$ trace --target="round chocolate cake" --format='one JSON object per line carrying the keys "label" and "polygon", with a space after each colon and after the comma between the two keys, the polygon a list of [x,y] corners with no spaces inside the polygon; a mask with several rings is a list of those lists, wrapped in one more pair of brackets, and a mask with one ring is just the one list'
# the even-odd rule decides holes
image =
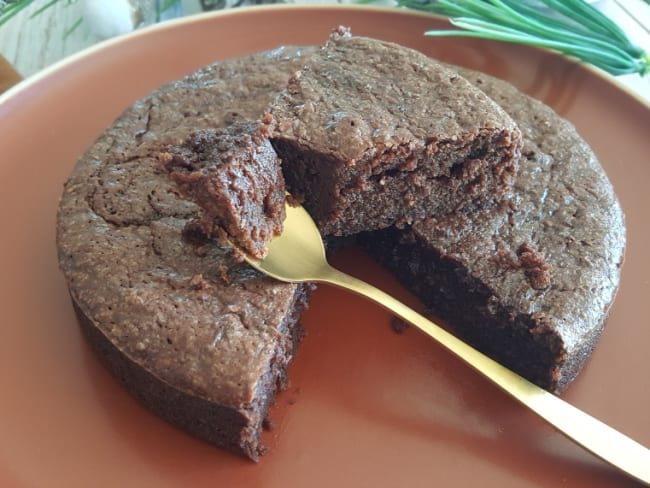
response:
{"label": "round chocolate cake", "polygon": [[[308,287],[266,279],[236,259],[231,248],[205,229],[205,209],[171,174],[164,154],[198,137],[191,134],[259,120],[287,86],[287,80],[309,63],[315,49],[282,48],[211,65],[179,81],[164,86],[128,109],[80,159],[66,184],[58,213],[57,240],[61,267],[85,335],[123,384],[157,414],[200,438],[256,459],[263,453],[259,435],[269,405],[286,380],[286,369],[301,335],[298,320],[307,302]],[[550,109],[497,80],[463,70],[464,77],[491,96],[519,126],[524,145],[518,174],[503,181],[503,199],[472,206],[374,231],[370,252],[396,271],[404,283],[471,342],[545,388],[558,392],[576,376],[597,340],[616,291],[625,240],[622,213],[607,178],[593,154],[571,126]],[[454,166],[480,179],[481,173],[470,173],[482,156],[478,149]],[[404,163],[398,169],[405,174],[416,167]],[[184,162],[173,170],[196,168]],[[286,181],[296,180],[284,167]]]}

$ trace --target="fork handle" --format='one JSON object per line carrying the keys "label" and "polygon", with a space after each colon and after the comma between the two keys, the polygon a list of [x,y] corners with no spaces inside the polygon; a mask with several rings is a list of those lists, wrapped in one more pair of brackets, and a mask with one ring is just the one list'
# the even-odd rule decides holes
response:
{"label": "fork handle", "polygon": [[445,347],[517,400],[529,408],[565,435],[608,463],[650,487],[650,450],[644,446],[595,418],[528,381],[457,338],[439,326],[386,293],[367,283],[328,266],[317,280],[349,290],[372,300],[413,325]]}

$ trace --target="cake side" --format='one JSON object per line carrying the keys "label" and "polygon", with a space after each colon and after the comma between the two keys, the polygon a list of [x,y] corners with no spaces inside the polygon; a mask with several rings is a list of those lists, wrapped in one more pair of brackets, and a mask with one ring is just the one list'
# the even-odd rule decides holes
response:
{"label": "cake side", "polygon": [[285,186],[280,167],[280,162],[267,137],[268,130],[265,124],[253,122],[244,123],[236,122],[226,128],[193,132],[182,144],[170,147],[159,156],[165,167],[184,195],[199,205],[204,210],[199,224],[205,235],[215,235],[226,241],[230,240],[246,252],[259,259],[264,258],[266,244],[273,237],[280,234],[285,215]]}
{"label": "cake side", "polygon": [[589,356],[600,335],[617,289],[624,250],[625,232],[623,213],[605,173],[593,153],[572,125],[540,102],[524,95],[505,82],[484,75],[459,68],[462,75],[477,85],[509,112],[522,131],[524,143],[519,171],[510,201],[477,210],[421,220],[405,231],[394,230],[374,237],[371,245],[373,254],[397,273],[406,284],[468,341],[512,369],[550,391],[559,392],[575,378]]}
{"label": "cake side", "polygon": [[[521,97],[512,85],[482,74],[460,69],[461,73],[500,103],[517,122],[527,143],[522,151],[522,163],[532,168],[524,172],[529,178],[517,178],[515,192],[522,196],[510,225],[512,248],[523,267],[523,277],[535,293],[525,298],[512,292],[503,302],[509,307],[529,306],[538,323],[548,323],[561,338],[567,355],[556,371],[558,390],[562,389],[576,377],[590,355],[600,336],[618,288],[625,249],[626,234],[624,214],[611,183],[593,151],[572,125],[544,104],[529,97]],[[527,262],[519,249],[525,243],[550,267],[548,286],[535,286],[534,262]],[[524,206],[527,194],[541,203],[536,209]],[[540,169],[550,165],[548,182],[539,177]]]}
{"label": "cake side", "polygon": [[283,341],[279,342],[269,369],[261,379],[255,399],[251,403],[239,405],[235,408],[211,400],[179,387],[173,382],[166,381],[163,376],[154,374],[137,359],[126,354],[102,330],[93,320],[82,311],[73,299],[74,309],[84,336],[103,362],[123,386],[147,408],[165,420],[188,433],[208,442],[238,453],[257,461],[266,449],[261,440],[264,421],[278,389],[286,386],[287,379],[286,368],[302,336],[302,330],[299,324],[300,316],[308,301],[308,291],[303,285],[296,290],[295,302],[290,315],[286,316],[281,327]]}
{"label": "cake side", "polygon": [[85,333],[111,368],[135,395],[160,415],[204,439],[256,459],[264,449],[258,444],[263,421],[276,390],[286,381],[286,369],[300,331],[296,320],[307,302],[305,286],[281,283],[262,276],[232,257],[232,250],[198,227],[203,211],[195,202],[184,196],[157,157],[171,144],[181,142],[196,129],[232,124],[233,119],[254,121],[300,62],[301,50],[283,49],[212,65],[177,82],[166,85],[129,108],[80,159],[65,185],[57,218],[57,242],[59,261]]}
{"label": "cake side", "polygon": [[274,124],[272,142],[283,162],[284,173],[290,193],[302,199],[324,234],[343,235],[410,222],[417,218],[452,212],[462,207],[501,199],[510,187],[516,170],[520,145],[520,132],[509,116],[483,93],[456,73],[417,51],[379,40],[351,36],[340,28],[320,50],[316,51],[290,79],[286,88],[269,108]]}

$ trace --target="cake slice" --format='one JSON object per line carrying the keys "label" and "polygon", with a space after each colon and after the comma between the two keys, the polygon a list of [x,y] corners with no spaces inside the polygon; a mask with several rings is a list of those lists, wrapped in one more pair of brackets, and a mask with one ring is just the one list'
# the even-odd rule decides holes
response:
{"label": "cake slice", "polygon": [[559,393],[577,376],[598,340],[617,290],[625,243],[625,229],[622,211],[608,179],[593,153],[572,125],[542,103],[521,93],[508,83],[458,67],[459,72],[505,108],[521,128],[524,140],[523,155],[511,200],[487,207],[417,221],[408,229],[374,233],[365,243],[373,255],[397,274],[407,286],[464,338],[481,350],[545,389]]}
{"label": "cake slice", "polygon": [[260,259],[264,257],[266,243],[274,236],[280,234],[285,214],[285,189],[279,160],[267,137],[267,125],[255,122],[238,122],[223,128],[193,132],[181,145],[170,147],[159,156],[169,173],[184,195],[199,205],[203,211],[199,226],[207,237],[216,235],[226,241],[230,240],[249,254]]}
{"label": "cake slice", "polygon": [[512,119],[494,102],[455,72],[417,51],[379,40],[353,36],[340,27],[289,81],[287,87],[269,108],[274,124],[272,142],[283,163],[285,177],[290,193],[301,200],[325,235],[349,235],[370,229],[379,229],[432,215],[443,215],[464,207],[501,199],[510,187],[516,171],[520,145],[520,133]]}
{"label": "cake slice", "polygon": [[[263,276],[232,257],[232,248],[202,230],[197,222],[205,221],[205,210],[196,203],[222,171],[232,171],[239,189],[260,178],[284,198],[276,178],[277,163],[266,143],[256,143],[256,121],[309,49],[280,48],[273,51],[217,63],[164,86],[133,105],[113,123],[77,163],[65,186],[57,216],[57,244],[59,260],[83,333],[120,382],[149,409],[190,434],[255,460],[265,451],[261,439],[263,423],[276,392],[286,384],[286,370],[302,333],[298,321],[306,302],[310,285],[282,283]],[[186,141],[177,151],[178,160],[169,164],[180,183],[191,187],[182,191],[160,161],[160,153],[179,141]],[[268,172],[267,176],[246,175],[242,152],[254,159],[255,172]],[[228,157],[222,170],[223,144],[234,149],[232,161]],[[239,128],[220,128],[232,125],[234,119],[245,122]],[[261,162],[256,147],[269,156]],[[238,189],[231,201],[237,204]]]}

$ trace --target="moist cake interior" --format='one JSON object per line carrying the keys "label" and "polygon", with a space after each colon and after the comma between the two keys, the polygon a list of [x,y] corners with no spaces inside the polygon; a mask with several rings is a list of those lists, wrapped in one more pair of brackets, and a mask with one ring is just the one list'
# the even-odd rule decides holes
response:
{"label": "moist cake interior", "polygon": [[341,27],[309,58],[304,67],[290,77],[287,86],[268,109],[274,125],[271,141],[281,159],[288,188],[294,197],[302,201],[324,234],[342,236],[411,222],[419,218],[451,212],[468,205],[479,205],[502,199],[511,186],[516,171],[521,141],[520,131],[505,111],[477,88],[452,70],[417,51],[388,42],[351,35]]}

